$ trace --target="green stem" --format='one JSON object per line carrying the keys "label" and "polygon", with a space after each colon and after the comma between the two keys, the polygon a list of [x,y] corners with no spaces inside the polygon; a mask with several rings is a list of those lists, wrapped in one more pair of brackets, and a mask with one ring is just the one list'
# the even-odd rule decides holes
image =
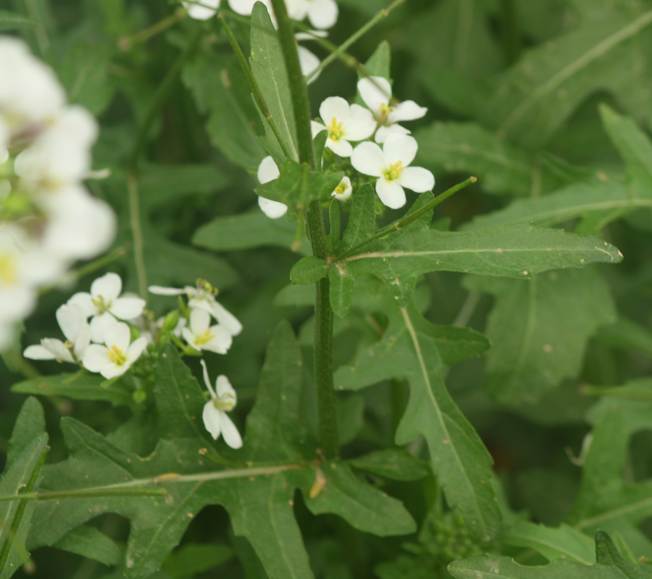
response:
{"label": "green stem", "polygon": [[361,38],[377,25],[381,21],[386,18],[396,9],[404,4],[408,0],[395,0],[388,6],[380,10],[376,15],[357,31],[346,40],[329,55],[312,74],[309,80],[313,80],[328,66],[337,59],[347,60],[346,51]]}
{"label": "green stem", "polygon": [[[319,281],[316,285],[314,353],[314,377],[317,390],[320,446],[326,457],[332,458],[338,455],[339,447],[335,392],[333,382],[333,314],[330,304],[330,286],[327,278]],[[311,119],[310,104],[306,82],[301,70],[293,26],[289,18],[284,0],[271,0],[278,26],[279,38],[287,71],[297,129],[297,138],[300,162],[315,168],[315,159],[310,123]],[[314,256],[325,258],[328,253],[328,242],[320,203],[315,201],[310,204],[307,217],[309,232]]]}
{"label": "green stem", "polygon": [[502,37],[504,52],[508,64],[512,64],[518,59],[521,49],[521,39],[519,33],[517,8],[515,0],[502,0],[501,4],[502,14]]}
{"label": "green stem", "polygon": [[417,220],[424,215],[433,210],[455,194],[473,184],[478,183],[478,177],[472,176],[464,181],[448,189],[417,210],[411,212],[394,222],[379,230],[371,237],[350,249],[343,254],[337,257],[338,261],[349,257],[356,254],[359,250],[365,247],[369,244],[390,234],[403,229]]}

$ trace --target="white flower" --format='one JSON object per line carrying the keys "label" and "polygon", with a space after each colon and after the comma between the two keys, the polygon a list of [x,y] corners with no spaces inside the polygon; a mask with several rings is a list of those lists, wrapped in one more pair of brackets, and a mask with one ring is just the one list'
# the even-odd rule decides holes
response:
{"label": "white flower", "polygon": [[227,414],[237,406],[237,395],[226,375],[219,375],[215,383],[215,389],[212,388],[205,361],[201,360],[204,382],[210,394],[211,398],[204,406],[202,415],[204,426],[215,441],[222,435],[227,445],[235,450],[243,447],[242,439],[236,427]]}
{"label": "white flower", "polygon": [[338,7],[335,0],[286,0],[289,16],[293,19],[300,21],[307,17],[315,28],[322,29],[328,29],[335,25],[338,15]]}
{"label": "white flower", "polygon": [[[265,184],[275,180],[280,176],[280,172],[276,163],[272,157],[268,156],[262,160],[258,168],[257,177],[260,184]],[[288,207],[282,203],[258,195],[258,203],[260,208],[267,217],[271,219],[278,219],[282,217],[287,213]]]}
{"label": "white flower", "polygon": [[328,135],[326,146],[340,157],[351,157],[353,148],[350,142],[362,141],[370,137],[376,128],[376,123],[371,113],[366,109],[356,104],[351,105],[344,99],[340,97],[329,97],[320,105],[320,114],[323,124],[312,121],[313,137],[326,129]]}
{"label": "white flower", "polygon": [[428,109],[420,106],[412,100],[392,104],[392,87],[387,79],[380,77],[362,78],[358,83],[358,90],[362,99],[373,113],[379,125],[375,140],[379,143],[384,143],[387,137],[393,134],[410,134],[410,132],[398,123],[420,119],[427,114]]}
{"label": "white flower", "polygon": [[147,347],[147,339],[143,337],[138,338],[132,344],[129,325],[113,320],[106,324],[103,339],[103,345],[91,344],[85,351],[82,362],[84,367],[91,372],[100,373],[104,378],[111,379],[124,374],[139,358]]}
{"label": "white flower", "polygon": [[172,296],[186,295],[189,299],[188,305],[192,309],[204,310],[214,317],[223,328],[232,336],[238,336],[242,331],[242,325],[239,320],[218,302],[215,296],[217,291],[211,284],[201,279],[197,287],[187,286],[184,288],[173,288],[157,286],[149,286],[149,291],[155,295]]}
{"label": "white flower", "polygon": [[229,0],[228,2],[231,9],[235,12],[239,14],[244,16],[248,16],[252,13],[254,6],[256,2],[260,2],[266,6],[271,15],[272,12],[269,0]]}
{"label": "white flower", "polygon": [[45,338],[41,340],[40,345],[32,345],[25,349],[24,357],[35,360],[55,360],[59,362],[74,363],[82,359],[86,350],[90,343],[90,329],[83,311],[77,306],[69,304],[64,304],[57,309],[56,314],[57,321],[67,341],[51,338]]}
{"label": "white flower", "polygon": [[348,176],[344,176],[341,181],[332,193],[331,196],[339,201],[343,202],[348,200],[351,196],[353,191],[351,181]]}
{"label": "white flower", "polygon": [[181,3],[191,18],[198,20],[207,20],[213,17],[216,13],[222,0],[188,0]]}
{"label": "white flower", "polygon": [[206,310],[196,308],[191,310],[190,315],[189,326],[182,329],[182,336],[190,346],[199,351],[205,350],[214,352],[220,354],[226,354],[231,346],[233,341],[231,333],[224,327],[220,324],[210,326],[211,316]]}
{"label": "white flower", "polygon": [[131,320],[140,316],[145,308],[146,301],[136,296],[128,295],[121,296],[122,288],[122,281],[119,275],[112,273],[108,273],[92,282],[90,293],[80,292],[73,295],[68,302],[81,308],[87,317],[93,317],[91,324],[91,336],[94,341],[102,342],[113,326],[110,322],[114,320],[112,316],[124,320]]}
{"label": "white flower", "polygon": [[423,168],[410,166],[416,156],[418,145],[414,138],[404,135],[392,135],[386,140],[382,150],[376,143],[368,142],[359,144],[353,153],[351,162],[354,168],[363,174],[378,178],[376,184],[376,191],[381,201],[388,207],[395,209],[402,207],[406,202],[406,198],[404,188],[420,193],[433,190],[436,180],[431,172]]}

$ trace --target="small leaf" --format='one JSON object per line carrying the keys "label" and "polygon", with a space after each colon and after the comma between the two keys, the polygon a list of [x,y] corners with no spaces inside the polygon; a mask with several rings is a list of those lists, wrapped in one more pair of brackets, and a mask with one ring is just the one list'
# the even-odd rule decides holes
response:
{"label": "small leaf", "polygon": [[323,259],[312,256],[306,256],[297,262],[293,267],[290,273],[291,282],[297,284],[308,284],[315,283],[327,276],[328,274],[329,267]]}
{"label": "small leaf", "polygon": [[376,451],[360,457],[350,460],[349,464],[355,468],[361,470],[392,480],[403,481],[414,481],[422,479],[430,474],[430,470],[426,463],[401,448],[389,448],[382,450]]}

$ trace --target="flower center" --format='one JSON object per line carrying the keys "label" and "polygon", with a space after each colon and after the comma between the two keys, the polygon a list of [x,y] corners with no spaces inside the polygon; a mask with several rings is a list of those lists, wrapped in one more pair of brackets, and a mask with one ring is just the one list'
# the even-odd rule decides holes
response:
{"label": "flower center", "polygon": [[226,396],[213,398],[213,404],[216,409],[228,412],[232,411],[235,406],[235,401],[232,396]]}
{"label": "flower center", "polygon": [[335,141],[339,141],[343,138],[345,133],[344,128],[342,123],[335,118],[333,118],[330,123],[328,130],[328,136],[330,140]]}
{"label": "flower center", "polygon": [[200,347],[205,345],[209,343],[214,337],[213,333],[209,328],[203,332],[195,337],[195,344]]}
{"label": "flower center", "polygon": [[400,161],[398,161],[385,168],[383,172],[383,177],[388,181],[395,181],[399,179],[404,169],[404,164]]}
{"label": "flower center", "polygon": [[342,195],[346,192],[347,188],[347,184],[343,181],[335,188],[335,193],[338,195]]}
{"label": "flower center", "polygon": [[119,347],[113,344],[108,350],[108,357],[110,361],[114,364],[118,366],[123,366],[127,361],[127,357],[124,351]]}
{"label": "flower center", "polygon": [[99,295],[92,298],[92,302],[100,314],[105,312],[109,309],[111,304],[105,300],[103,296]]}
{"label": "flower center", "polygon": [[379,123],[385,125],[388,121],[391,113],[394,108],[388,104],[383,104],[380,108],[378,114],[378,119]]}
{"label": "flower center", "polygon": [[4,254],[0,254],[0,285],[10,286],[13,285],[17,282],[17,273],[16,260],[12,255]]}

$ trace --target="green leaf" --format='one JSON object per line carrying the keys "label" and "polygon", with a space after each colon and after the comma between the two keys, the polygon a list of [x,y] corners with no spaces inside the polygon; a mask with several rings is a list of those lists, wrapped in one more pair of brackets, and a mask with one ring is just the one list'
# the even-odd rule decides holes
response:
{"label": "green leaf", "polygon": [[376,225],[375,205],[376,195],[373,185],[366,184],[355,191],[350,203],[350,210],[348,222],[343,237],[344,250],[352,248],[371,237],[375,231]]}
{"label": "green leaf", "polygon": [[591,386],[587,385],[583,387],[583,392],[589,395],[626,400],[646,402],[652,402],[652,378],[641,378],[629,381],[619,386]]}
{"label": "green leaf", "polygon": [[452,271],[494,276],[528,278],[533,275],[554,269],[575,268],[594,262],[617,263],[622,260],[622,255],[614,246],[594,238],[582,237],[557,230],[518,226],[490,229],[477,229],[461,232],[446,232],[424,229],[409,229],[404,232],[368,245],[363,252],[341,259],[335,263],[354,273],[372,273],[390,281],[399,278],[413,278],[420,274],[436,271]]}
{"label": "green leaf", "polygon": [[269,219],[258,208],[251,212],[233,216],[219,217],[198,229],[193,238],[193,244],[216,251],[235,251],[267,246],[277,246],[307,254],[308,248],[307,242],[303,241],[299,250],[295,249],[296,241],[296,225],[292,223],[288,217],[275,220]]}
{"label": "green leaf", "polygon": [[496,496],[492,485],[491,458],[474,429],[461,412],[446,389],[443,378],[445,369],[429,324],[412,308],[394,306],[390,311],[390,324],[378,346],[358,357],[352,366],[341,368],[335,374],[336,388],[358,389],[390,378],[407,379],[410,385],[410,399],[396,433],[397,445],[407,444],[420,436],[424,437],[429,448],[433,470],[442,486],[447,500],[464,519],[471,533],[485,541],[497,532],[500,522],[500,515]]}
{"label": "green leaf", "polygon": [[85,400],[106,401],[116,406],[128,406],[132,404],[133,400],[130,390],[120,381],[107,384],[105,380],[98,375],[82,371],[53,375],[41,376],[16,383],[12,387],[12,391],[17,393],[37,395],[52,397],[61,396],[76,400]]}
{"label": "green leaf", "polygon": [[34,22],[30,19],[21,15],[5,10],[0,10],[0,31],[19,30],[34,26]]}
{"label": "green leaf", "polygon": [[391,480],[404,481],[413,481],[422,479],[431,474],[427,464],[401,448],[388,448],[382,450],[376,451],[349,461],[350,465],[357,469],[383,477]]}
{"label": "green leaf", "polygon": [[124,555],[123,548],[112,539],[94,527],[89,525],[85,525],[73,530],[62,538],[59,542],[55,544],[56,548],[99,562],[106,566],[116,566],[120,564]]}
{"label": "green leaf", "polygon": [[[36,399],[30,397],[24,404],[17,419],[9,445],[5,470],[0,482],[0,496],[28,494],[36,489],[40,479],[42,467],[48,448],[48,437],[45,431],[45,421],[42,408]],[[19,498],[11,502],[0,502],[0,579],[8,579],[30,558],[25,542],[33,522],[34,503]]]}
{"label": "green leaf", "polygon": [[616,546],[608,534],[602,531],[598,531],[595,536],[597,561],[599,564],[608,565],[616,568],[623,573],[621,574],[628,579],[645,579],[652,576],[652,572],[648,569],[639,567],[638,562],[634,560],[627,560],[621,555]]}
{"label": "green leaf", "polygon": [[315,283],[327,276],[329,271],[329,267],[323,259],[312,256],[306,256],[298,261],[293,267],[290,273],[290,278],[293,284],[310,284]]}
{"label": "green leaf", "polygon": [[621,349],[625,351],[635,350],[643,353],[652,356],[652,332],[647,328],[631,320],[625,318],[621,318],[614,323],[601,328],[597,337],[598,340],[615,348]]}
{"label": "green leaf", "polygon": [[[280,138],[292,161],[298,161],[297,133],[289,81],[283,54],[276,30],[264,5],[255,4],[251,18],[251,52],[250,61],[253,74],[263,93],[273,121],[279,132]],[[264,123],[269,122],[263,118]]]}
{"label": "green leaf", "polygon": [[497,300],[488,320],[487,335],[492,345],[488,354],[487,367],[489,374],[488,390],[504,404],[515,405],[535,402],[566,379],[576,378],[581,370],[587,343],[600,326],[612,323],[616,318],[615,306],[607,285],[596,269],[588,268],[583,270],[552,272],[536,276],[529,281],[482,278],[469,278],[468,283],[472,289],[491,293]]}
{"label": "green leaf", "polygon": [[203,544],[191,543],[180,548],[168,557],[163,567],[164,571],[174,579],[191,579],[198,574],[207,572],[227,562],[233,558],[234,554],[232,549],[225,545],[217,544]]}
{"label": "green leaf", "polygon": [[355,286],[355,280],[349,273],[347,269],[342,267],[337,263],[329,269],[330,292],[330,305],[336,315],[340,318],[345,318],[348,314],[352,305],[353,301]]}

